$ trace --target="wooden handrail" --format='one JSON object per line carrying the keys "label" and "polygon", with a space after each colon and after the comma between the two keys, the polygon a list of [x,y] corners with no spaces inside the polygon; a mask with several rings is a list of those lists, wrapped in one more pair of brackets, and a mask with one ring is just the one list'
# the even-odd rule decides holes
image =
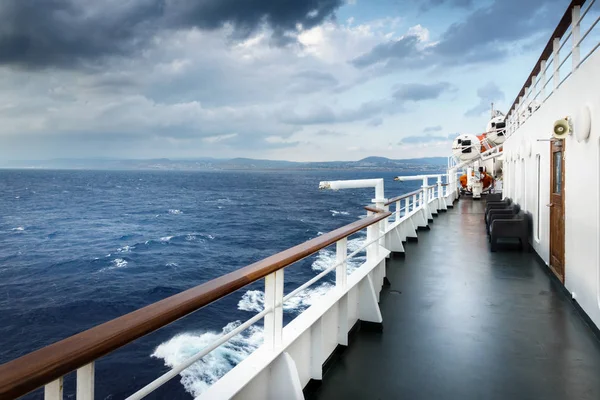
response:
{"label": "wooden handrail", "polygon": [[374,214],[242,268],[102,324],[23,356],[0,366],[0,399],[12,399],[26,394],[75,370],[133,341],[157,330],[276,271],[286,267],[344,238],[388,217],[392,213],[373,207],[365,207]]}
{"label": "wooden handrail", "polygon": [[385,204],[385,206],[391,205],[391,204],[395,203],[395,202],[420,193],[423,190],[419,189],[402,195],[389,199]]}
{"label": "wooden handrail", "polygon": [[587,0],[572,0],[569,6],[562,17],[550,38],[538,60],[528,77],[519,93],[516,97],[513,103],[506,114],[506,119],[516,106],[521,96],[524,96],[526,87],[531,86],[533,76],[538,76],[538,75],[541,70],[541,61],[549,59],[553,52],[553,42],[555,38],[561,38],[565,34],[572,22],[572,16],[571,12],[574,6],[582,6]]}

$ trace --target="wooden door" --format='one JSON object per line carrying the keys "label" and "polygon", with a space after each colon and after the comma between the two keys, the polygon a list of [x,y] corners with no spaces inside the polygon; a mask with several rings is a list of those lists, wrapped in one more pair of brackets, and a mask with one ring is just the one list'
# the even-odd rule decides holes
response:
{"label": "wooden door", "polygon": [[560,280],[564,283],[565,273],[564,253],[565,249],[564,206],[564,179],[565,175],[564,160],[564,140],[556,140],[551,142],[551,170],[550,205],[550,267]]}

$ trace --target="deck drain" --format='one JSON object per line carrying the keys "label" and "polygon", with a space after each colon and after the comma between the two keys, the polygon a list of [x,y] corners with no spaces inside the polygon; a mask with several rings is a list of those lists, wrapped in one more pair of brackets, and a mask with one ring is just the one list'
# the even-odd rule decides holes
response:
{"label": "deck drain", "polygon": [[399,295],[401,294],[401,292],[397,290],[390,290],[389,292],[390,294]]}

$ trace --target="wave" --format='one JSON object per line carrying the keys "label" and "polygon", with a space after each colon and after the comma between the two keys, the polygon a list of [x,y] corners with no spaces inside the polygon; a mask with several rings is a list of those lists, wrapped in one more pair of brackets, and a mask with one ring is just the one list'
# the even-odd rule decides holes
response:
{"label": "wave", "polygon": [[128,265],[128,263],[125,259],[119,258],[115,258],[117,259],[112,260],[112,264],[113,264],[115,268],[122,268]]}
{"label": "wave", "polygon": [[214,236],[210,234],[200,233],[193,233],[191,234],[185,235],[185,240],[190,241],[194,241],[198,239],[199,236],[200,238],[201,239],[199,240],[204,241],[204,239],[214,240],[215,238]]}
{"label": "wave", "polygon": [[[336,252],[332,249],[327,248],[319,251],[315,260],[311,266],[314,271],[323,271],[332,266],[336,263]],[[366,255],[364,251],[362,251],[346,262],[348,275],[361,266],[366,260]],[[353,238],[355,239],[348,240],[347,246],[348,254],[358,250],[365,244],[365,237]]]}
{"label": "wave", "polygon": [[330,210],[328,210],[332,213],[332,217],[333,215],[334,217],[338,215],[349,215],[349,212],[344,211]]}
{"label": "wave", "polygon": [[[103,272],[115,269],[122,268],[126,267],[128,265],[128,261],[122,258],[117,258],[110,261],[110,265],[99,270],[100,273]],[[99,260],[99,258],[94,258],[95,261]],[[110,257],[111,255],[110,254],[105,257]]]}
{"label": "wave", "polygon": [[[143,244],[147,246],[155,245],[156,244],[163,245],[186,242],[190,242],[197,241],[203,243],[207,240],[214,240],[215,236],[205,233],[188,233],[190,234],[176,235],[171,235],[162,237],[157,240],[152,239],[146,240]],[[130,249],[134,249],[136,245],[141,245],[141,242],[135,245],[130,247]]]}
{"label": "wave", "polygon": [[21,232],[25,230],[26,229],[22,226],[17,227],[10,230],[15,231]]}
{"label": "wave", "polygon": [[166,267],[174,268],[178,268],[180,266],[176,263],[174,262],[170,262],[165,264]]}
{"label": "wave", "polygon": [[135,249],[135,246],[130,246],[126,245],[126,246],[121,247],[116,250],[118,254],[119,253],[128,253]]}
{"label": "wave", "polygon": [[[284,311],[299,313],[310,306],[319,298],[325,294],[335,286],[329,283],[322,283],[321,285],[314,288],[308,288],[295,296],[284,303],[283,307]],[[244,311],[259,312],[264,309],[264,292],[260,290],[252,290],[245,292],[238,304],[238,309]]]}
{"label": "wave", "polygon": [[[263,329],[259,326],[252,326],[216,349],[180,373],[181,383],[187,392],[196,397],[259,347],[263,341]],[[151,357],[162,359],[165,365],[171,368],[196,354],[223,335],[228,333],[242,324],[239,320],[226,325],[221,332],[206,332],[202,333],[188,332],[177,335],[157,347]]]}
{"label": "wave", "polygon": [[178,209],[170,209],[169,208],[168,213],[174,215],[178,215],[183,214],[183,211],[182,211]]}

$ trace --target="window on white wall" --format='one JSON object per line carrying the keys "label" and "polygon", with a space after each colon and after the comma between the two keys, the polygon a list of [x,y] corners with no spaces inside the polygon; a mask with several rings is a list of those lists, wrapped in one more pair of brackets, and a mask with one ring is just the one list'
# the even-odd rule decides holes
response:
{"label": "window on white wall", "polygon": [[536,185],[537,195],[536,197],[537,201],[536,208],[535,231],[535,239],[538,243],[540,240],[540,235],[541,213],[541,157],[539,153],[536,157]]}

